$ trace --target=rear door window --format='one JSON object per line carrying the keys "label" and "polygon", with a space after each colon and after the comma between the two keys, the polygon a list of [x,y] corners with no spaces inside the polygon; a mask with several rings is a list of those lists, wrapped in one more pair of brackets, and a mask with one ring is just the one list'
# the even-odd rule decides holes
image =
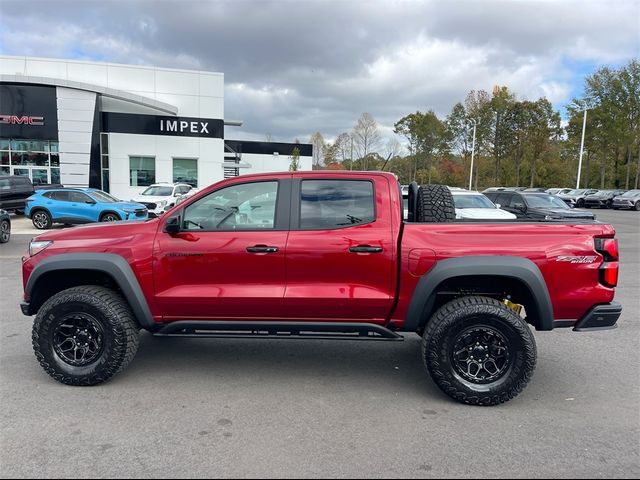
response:
{"label": "rear door window", "polygon": [[300,229],[315,230],[344,228],[370,223],[375,220],[375,213],[374,190],[372,182],[356,180],[305,180],[301,182],[300,215]]}

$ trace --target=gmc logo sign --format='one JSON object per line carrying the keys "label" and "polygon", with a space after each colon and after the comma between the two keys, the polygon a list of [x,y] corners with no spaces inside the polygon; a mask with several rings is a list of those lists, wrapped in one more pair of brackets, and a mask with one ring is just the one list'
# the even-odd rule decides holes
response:
{"label": "gmc logo sign", "polygon": [[23,125],[29,125],[40,126],[44,125],[44,117],[40,116],[28,116],[6,115],[0,115],[0,124]]}

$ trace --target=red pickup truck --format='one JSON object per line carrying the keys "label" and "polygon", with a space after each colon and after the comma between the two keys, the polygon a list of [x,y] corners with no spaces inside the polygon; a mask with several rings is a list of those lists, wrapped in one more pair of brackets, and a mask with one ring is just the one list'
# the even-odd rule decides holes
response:
{"label": "red pickup truck", "polygon": [[344,173],[320,171],[239,176],[213,185],[156,218],[145,222],[102,224],[48,232],[33,239],[23,262],[24,299],[20,307],[25,315],[35,315],[32,347],[46,373],[66,385],[93,385],[102,383],[126,367],[136,353],[141,328],[157,336],[295,338],[326,338],[364,340],[403,340],[402,332],[421,334],[423,361],[434,382],[448,395],[466,404],[495,405],[515,397],[532,377],[536,361],[536,347],[532,329],[547,331],[566,326],[578,331],[614,328],[622,307],[613,301],[620,260],[613,228],[607,224],[516,221],[499,222],[455,221],[452,199],[446,186],[411,187],[408,219],[403,218],[403,200],[397,179],[392,174],[379,172]]}

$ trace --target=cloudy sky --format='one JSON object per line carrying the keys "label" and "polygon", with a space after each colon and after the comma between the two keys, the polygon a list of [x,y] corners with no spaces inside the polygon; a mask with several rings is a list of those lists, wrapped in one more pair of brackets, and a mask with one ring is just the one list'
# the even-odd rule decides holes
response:
{"label": "cloudy sky", "polygon": [[275,141],[306,140],[316,130],[329,139],[351,128],[362,111],[370,112],[389,135],[396,120],[411,111],[432,109],[443,116],[472,89],[491,89],[494,84],[506,85],[523,98],[548,97],[558,109],[581,91],[582,78],[602,65],[618,66],[640,55],[640,0],[551,0],[385,1],[178,1],[108,0],[62,1],[0,0],[0,54],[93,60],[217,71],[225,73],[225,117],[245,120],[240,137],[262,139],[269,132]]}

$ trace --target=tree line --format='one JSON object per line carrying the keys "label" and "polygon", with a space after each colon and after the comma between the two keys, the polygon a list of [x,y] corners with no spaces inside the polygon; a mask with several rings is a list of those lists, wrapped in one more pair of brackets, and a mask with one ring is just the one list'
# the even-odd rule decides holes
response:
{"label": "tree line", "polygon": [[394,133],[404,140],[404,146],[395,138],[384,140],[376,120],[368,113],[363,113],[351,131],[342,133],[332,142],[326,142],[319,131],[313,134],[309,142],[313,144],[313,164],[315,169],[383,170],[395,173],[402,183],[439,183],[468,188],[472,149],[474,153],[473,189],[481,189],[489,186],[572,187],[576,184],[585,109],[586,119],[583,160],[580,187],[585,188],[640,188],[640,61],[635,59],[618,68],[603,67],[584,79],[584,93],[570,102],[566,109],[567,120],[562,122],[560,114],[547,99],[521,100],[507,86],[496,86],[491,93],[481,90],[471,90],[463,101],[456,103],[445,118],[441,118],[432,110],[411,112],[394,123]]}

